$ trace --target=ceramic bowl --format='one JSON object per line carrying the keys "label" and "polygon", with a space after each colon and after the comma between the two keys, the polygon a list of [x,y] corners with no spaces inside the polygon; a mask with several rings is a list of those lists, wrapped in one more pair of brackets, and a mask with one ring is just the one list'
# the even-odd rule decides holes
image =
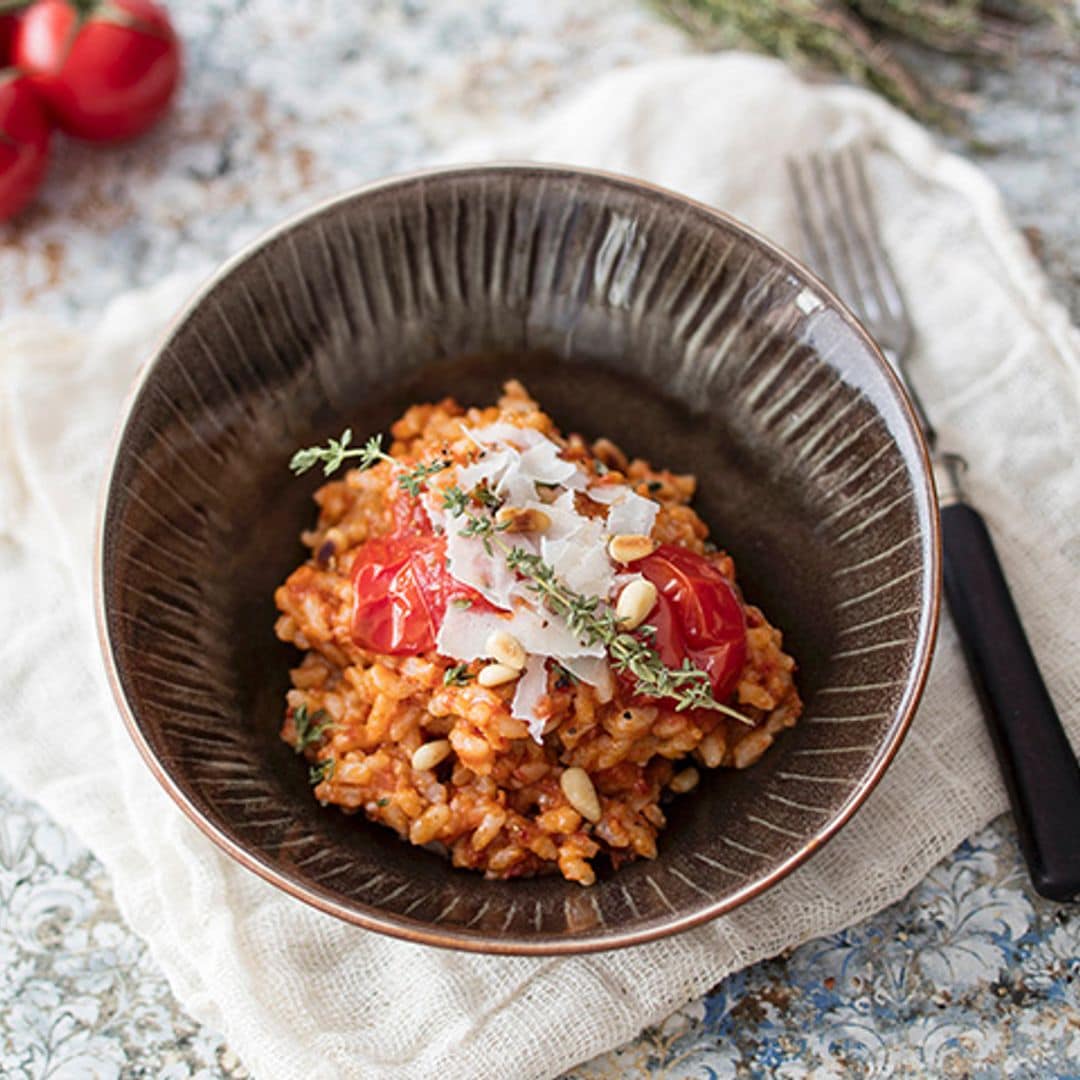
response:
{"label": "ceramic bowl", "polygon": [[[771,886],[825,843],[860,806],[897,751],[926,679],[939,607],[939,544],[928,458],[906,398],[873,342],[849,311],[804,267],[738,222],[691,200],[631,179],[558,167],[526,165],[444,169],[377,183],[315,208],[279,228],[224,267],[187,308],[142,373],[116,445],[101,521],[98,602],[103,650],[121,712],[147,764],[188,816],[240,863],[302,900],[358,925],[430,944],[493,952],[560,953],[616,947],[680,931],[733,908]],[[278,737],[293,652],[274,638],[273,590],[305,556],[297,535],[312,522],[315,474],[296,479],[286,466],[293,451],[351,427],[359,438],[385,429],[408,405],[452,394],[464,403],[490,403],[510,376],[520,378],[564,430],[611,437],[632,455],[699,476],[698,511],[736,562],[743,590],[783,629],[807,709],[802,720],[750,770],[710,773],[694,794],[674,802],[657,859],[630,864],[586,889],[556,877],[499,883],[458,869],[361,818],[316,804],[304,764]]]}

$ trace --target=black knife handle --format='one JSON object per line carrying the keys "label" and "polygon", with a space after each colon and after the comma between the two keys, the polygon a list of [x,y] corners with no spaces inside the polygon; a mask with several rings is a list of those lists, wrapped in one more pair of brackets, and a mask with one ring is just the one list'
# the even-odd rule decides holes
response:
{"label": "black knife handle", "polygon": [[1035,889],[1045,897],[1060,901],[1080,899],[1080,765],[1072,750],[1029,645],[986,526],[978,511],[959,501],[941,508],[945,591],[974,682],[983,704],[1017,823],[1020,843]]}

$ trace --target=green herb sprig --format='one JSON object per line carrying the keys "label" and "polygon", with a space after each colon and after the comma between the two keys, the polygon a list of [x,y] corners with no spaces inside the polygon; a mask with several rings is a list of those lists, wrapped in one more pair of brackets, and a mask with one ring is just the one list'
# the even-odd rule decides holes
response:
{"label": "green herb sprig", "polygon": [[442,490],[442,506],[453,516],[459,516],[466,513],[470,498],[458,485],[452,485]]}
{"label": "green herb sprig", "polygon": [[333,777],[335,766],[335,759],[327,759],[309,767],[309,782],[313,787],[324,781]]}
{"label": "green herb sprig", "polygon": [[[382,461],[394,463],[396,459],[382,450],[382,436],[373,436],[362,446],[352,446],[352,430],[347,428],[339,439],[330,438],[325,447],[316,446],[304,448],[295,452],[290,461],[289,467],[298,476],[322,462],[324,475],[329,476],[339,469],[347,460],[357,459],[355,467],[362,471],[370,468]],[[429,477],[449,467],[452,462],[442,459],[435,459],[429,462],[421,463],[396,478],[399,486],[414,498],[419,495]]]}
{"label": "green herb sprig", "polygon": [[310,714],[306,705],[302,705],[293,711],[293,719],[296,735],[293,745],[296,752],[300,753],[321,740],[324,733],[333,726],[325,710],[320,709]]}
{"label": "green herb sprig", "polygon": [[468,668],[468,664],[464,663],[460,663],[446,669],[443,676],[443,684],[447,686],[465,686],[473,677]]}
{"label": "green herb sprig", "polygon": [[486,552],[490,556],[495,555],[491,542],[492,536],[509,528],[511,521],[496,522],[492,513],[475,513],[470,508],[475,502],[487,510],[493,511],[502,505],[497,495],[484,485],[480,485],[470,493],[466,493],[455,484],[442,491],[442,506],[452,517],[464,519],[464,525],[458,533],[464,537],[477,537],[481,539]]}
{"label": "green herb sprig", "polygon": [[379,461],[394,461],[391,456],[382,451],[381,444],[382,440],[381,436],[373,436],[362,446],[352,446],[352,430],[347,427],[339,439],[330,438],[326,447],[313,446],[297,450],[290,460],[289,467],[295,474],[300,475],[306,472],[317,464],[322,462],[324,475],[328,476],[339,469],[346,460],[358,459],[357,467],[363,470],[371,467]]}
{"label": "green herb sprig", "polygon": [[414,498],[418,497],[426,482],[429,477],[449,467],[451,462],[441,459],[436,459],[430,462],[419,464],[409,471],[399,476],[397,480],[399,486]]}

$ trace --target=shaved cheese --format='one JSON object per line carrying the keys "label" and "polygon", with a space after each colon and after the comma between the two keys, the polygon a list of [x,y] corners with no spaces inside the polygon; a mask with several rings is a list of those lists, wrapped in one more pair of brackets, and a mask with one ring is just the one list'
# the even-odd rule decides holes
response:
{"label": "shaved cheese", "polygon": [[560,580],[571,589],[584,595],[605,598],[609,595],[614,575],[614,568],[604,545],[604,529],[601,521],[582,518],[579,528],[560,539],[550,539],[546,536],[540,538],[540,556],[551,566]]}
{"label": "shaved cheese", "polygon": [[543,609],[516,606],[512,612],[504,613],[485,612],[451,605],[446,612],[436,640],[437,651],[442,655],[467,661],[487,657],[487,641],[490,635],[499,630],[511,632],[529,654],[537,654],[561,660],[574,657],[604,657],[605,651],[601,644],[584,645],[572,634],[562,619]]}
{"label": "shaved cheese", "polygon": [[482,457],[472,465],[459,467],[457,473],[457,483],[462,490],[468,492],[480,484],[486,482],[493,488],[516,455],[516,451],[508,449],[501,451],[486,451]]}
{"label": "shaved cheese", "polygon": [[[498,554],[489,554],[480,538],[463,536],[452,526],[447,532],[447,567],[452,577],[475,590],[497,607],[508,610],[511,606],[514,586],[517,582],[517,577],[507,564],[505,558]],[[517,546],[530,547],[528,541],[521,539]]]}
{"label": "shaved cheese", "polygon": [[646,498],[627,488],[625,497],[612,505],[607,518],[607,529],[613,535],[630,534],[647,536],[651,534],[659,508],[658,504],[653,500]]}
{"label": "shaved cheese", "polygon": [[[457,467],[453,481],[466,494],[483,484],[496,494],[503,506],[542,511],[549,523],[542,533],[495,534],[485,546],[484,538],[460,535],[468,524],[464,517],[456,518],[443,508],[441,495],[432,490],[422,497],[433,527],[446,536],[449,574],[487,599],[498,611],[483,611],[451,605],[444,616],[435,644],[440,654],[463,662],[486,658],[490,635],[501,630],[512,634],[527,653],[526,666],[515,687],[511,715],[528,723],[530,735],[539,743],[545,723],[536,712],[547,690],[547,661],[556,661],[577,679],[594,687],[602,703],[614,695],[614,678],[603,644],[585,645],[572,634],[564,618],[546,609],[543,597],[507,565],[506,550],[512,546],[540,556],[569,591],[608,602],[616,587],[637,576],[618,573],[605,544],[612,533],[651,533],[658,509],[656,502],[638,495],[628,484],[609,484],[588,488],[590,477],[584,468],[562,457],[563,447],[538,431],[501,422],[478,429],[462,429],[481,452],[474,463]],[[581,514],[574,499],[577,491],[584,491],[597,503],[608,508],[606,520]],[[559,493],[548,502],[541,498],[541,487],[549,498],[552,487]]]}
{"label": "shaved cheese", "polygon": [[577,466],[559,457],[560,448],[548,439],[544,442],[532,447],[520,455],[521,470],[538,483],[551,484],[563,484],[579,471]]}
{"label": "shaved cheese", "polygon": [[588,488],[586,493],[591,500],[603,505],[610,505],[622,499],[627,489],[626,485],[616,484],[603,484]]}
{"label": "shaved cheese", "polygon": [[553,503],[547,503],[534,499],[524,503],[525,509],[535,509],[543,512],[551,523],[544,532],[544,536],[551,541],[564,539],[576,533],[582,526],[584,519],[577,511],[574,504],[574,492],[565,490]]}
{"label": "shaved cheese", "polygon": [[568,657],[559,662],[568,672],[582,682],[592,685],[596,689],[599,702],[604,703],[611,700],[614,692],[614,680],[609,662],[605,658],[583,657]]}
{"label": "shaved cheese", "polygon": [[536,743],[541,743],[546,720],[538,714],[538,708],[542,700],[548,694],[548,676],[545,657],[539,656],[531,656],[528,661],[522,675],[518,680],[511,708],[511,715],[515,718],[526,721],[530,735]]}
{"label": "shaved cheese", "polygon": [[627,485],[610,484],[597,486],[587,489],[586,493],[591,500],[610,507],[607,519],[607,530],[611,535],[628,534],[650,535],[660,506],[654,500],[641,496]]}
{"label": "shaved cheese", "polygon": [[546,442],[555,445],[541,433],[532,428],[519,427],[503,421],[499,421],[486,427],[477,429],[464,429],[472,440],[481,446],[507,446],[524,449]]}

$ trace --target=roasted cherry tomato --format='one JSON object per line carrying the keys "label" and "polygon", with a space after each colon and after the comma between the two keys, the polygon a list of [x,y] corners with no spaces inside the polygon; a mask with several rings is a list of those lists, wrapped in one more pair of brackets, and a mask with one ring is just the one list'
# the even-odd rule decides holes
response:
{"label": "roasted cherry tomato", "polygon": [[0,70],[0,220],[5,220],[18,212],[30,201],[42,182],[47,166],[51,126],[48,116],[28,80],[13,69]]}
{"label": "roasted cherry tomato", "polygon": [[746,629],[743,609],[733,586],[715,566],[706,559],[680,546],[664,544],[650,555],[630,565],[630,570],[639,572],[658,589],[658,602],[646,620],[658,630],[653,642],[665,666],[678,669],[686,658],[709,675],[714,697],[722,703],[733,693],[746,658]]}
{"label": "roasted cherry tomato", "polygon": [[480,594],[456,581],[446,568],[446,546],[444,538],[414,532],[393,534],[369,540],[359,550],[353,564],[352,577],[355,599],[352,627],[352,638],[359,647],[375,652],[390,654],[416,654],[432,650],[450,600],[467,599],[477,609],[494,610]]}
{"label": "roasted cherry tomato", "polygon": [[179,83],[181,63],[180,45],[166,12],[150,0],[37,0],[23,15],[14,43],[14,63],[30,75],[59,127],[70,135],[96,142],[120,141],[139,135],[153,125],[167,109]]}
{"label": "roasted cherry tomato", "polygon": [[11,62],[14,40],[18,26],[19,18],[14,14],[0,15],[0,68],[6,67]]}
{"label": "roasted cherry tomato", "polygon": [[429,518],[420,501],[399,486],[395,484],[391,505],[393,524],[393,534],[400,536],[433,536],[432,529]]}

